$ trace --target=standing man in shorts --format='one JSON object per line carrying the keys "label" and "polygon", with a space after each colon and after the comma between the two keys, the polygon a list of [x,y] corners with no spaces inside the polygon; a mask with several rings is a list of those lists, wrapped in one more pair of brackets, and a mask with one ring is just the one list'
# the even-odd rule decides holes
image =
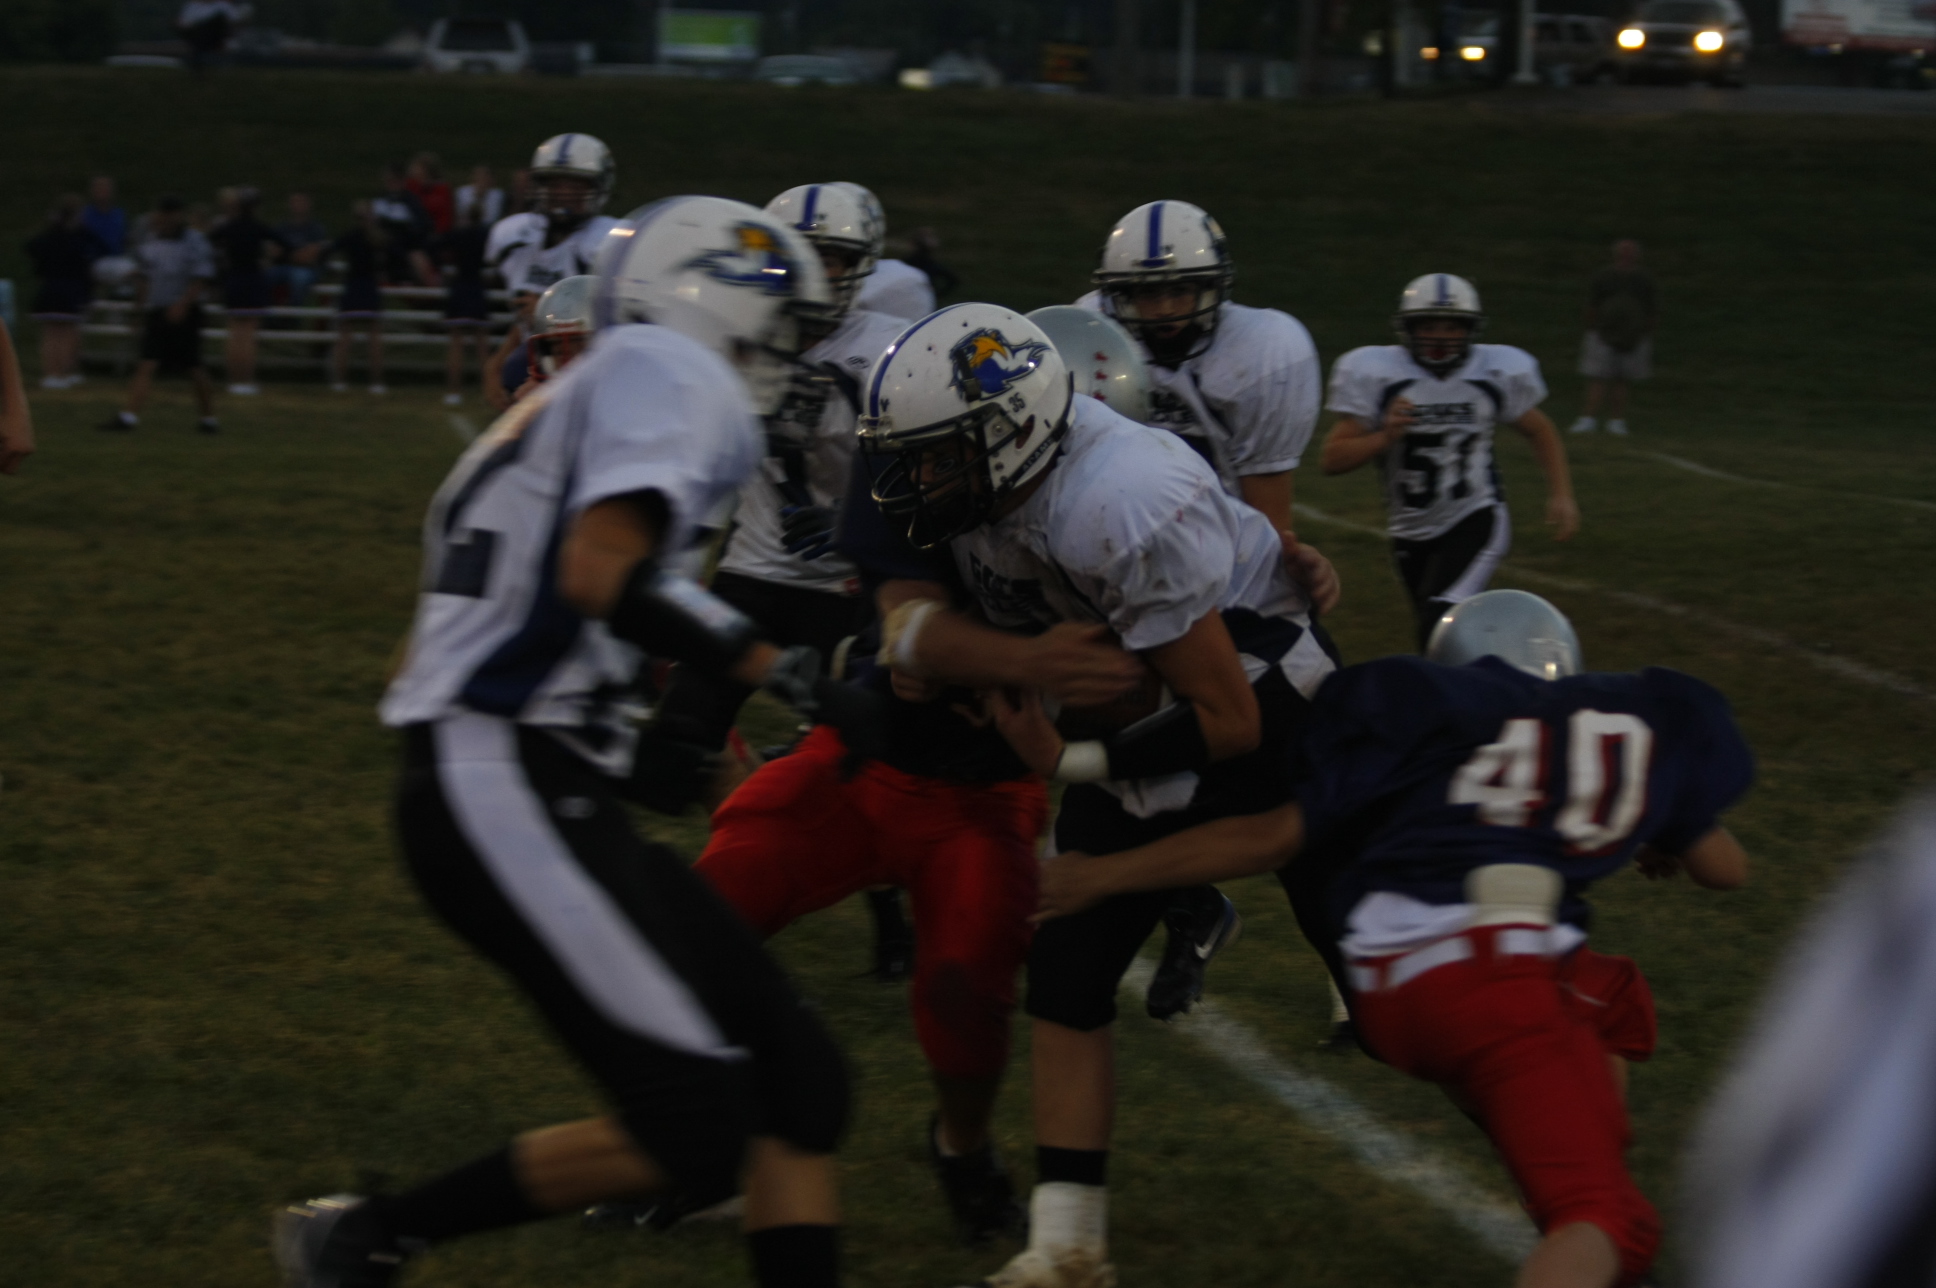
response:
{"label": "standing man in shorts", "polygon": [[259,326],[270,306],[272,285],[268,270],[271,262],[286,257],[291,249],[279,233],[259,218],[260,191],[252,187],[242,187],[226,195],[226,217],[211,231],[210,241],[221,251],[224,265],[223,291],[226,327],[225,368],[231,395],[254,396],[260,392],[255,380]]}
{"label": "standing man in shorts", "polygon": [[136,248],[137,307],[143,319],[138,363],[122,410],[99,427],[110,431],[131,431],[136,427],[158,371],[186,371],[191,377],[199,413],[198,430],[211,435],[220,429],[214,413],[214,384],[202,358],[203,297],[215,274],[214,251],[204,234],[188,226],[185,202],[177,195],[162,196],[150,221],[151,235]]}
{"label": "standing man in shorts", "polygon": [[1636,240],[1624,239],[1613,244],[1613,263],[1592,278],[1579,371],[1589,379],[1582,415],[1569,427],[1572,433],[1594,433],[1603,399],[1609,415],[1605,428],[1611,434],[1624,437],[1629,432],[1625,417],[1629,383],[1645,380],[1651,376],[1652,340],[1657,322],[1656,292],[1652,276],[1640,266],[1641,248]]}

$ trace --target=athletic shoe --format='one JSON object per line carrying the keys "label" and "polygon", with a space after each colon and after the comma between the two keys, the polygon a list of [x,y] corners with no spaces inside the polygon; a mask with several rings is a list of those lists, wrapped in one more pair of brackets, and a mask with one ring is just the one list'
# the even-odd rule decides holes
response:
{"label": "athletic shoe", "polygon": [[118,413],[96,427],[101,430],[121,432],[132,431],[139,422],[130,418],[124,413]]}
{"label": "athletic shoe", "polygon": [[1343,1054],[1360,1049],[1354,1022],[1348,1018],[1333,1021],[1327,1036],[1318,1043],[1320,1049],[1334,1053]]}
{"label": "athletic shoe", "polygon": [[1627,437],[1630,431],[1624,419],[1610,419],[1607,424],[1607,430],[1611,435]]}
{"label": "athletic shoe", "polygon": [[952,1157],[941,1154],[938,1139],[938,1118],[930,1117],[927,1134],[929,1159],[955,1222],[958,1235],[966,1247],[982,1246],[998,1237],[1027,1238],[1028,1212],[1015,1195],[1014,1187],[996,1155],[992,1139],[976,1150]]}
{"label": "athletic shoe", "polygon": [[1116,1274],[1111,1264],[1083,1251],[1071,1249],[1053,1252],[1029,1249],[1019,1254],[998,1270],[980,1281],[972,1288],[1115,1288]]}
{"label": "athletic shoe", "polygon": [[891,889],[868,891],[866,897],[874,926],[874,963],[870,973],[880,983],[897,983],[905,980],[911,975],[914,955],[914,935],[903,911],[900,890]]}
{"label": "athletic shoe", "polygon": [[260,392],[259,386],[251,383],[237,383],[228,385],[227,392],[232,395],[239,396],[257,396]]}
{"label": "athletic shoe", "polygon": [[1580,415],[1569,428],[1569,433],[1576,434],[1587,434],[1595,432],[1598,426],[1598,422],[1594,416]]}
{"label": "athletic shoe", "polygon": [[744,1214],[744,1196],[735,1196],[718,1204],[696,1211],[687,1211],[676,1203],[606,1202],[588,1208],[581,1216],[581,1226],[588,1230],[603,1231],[662,1230],[683,1224],[740,1220]]}
{"label": "athletic shoe", "polygon": [[201,417],[198,423],[198,431],[204,434],[215,434],[219,432],[219,423],[216,417]]}
{"label": "athletic shoe", "polygon": [[462,394],[454,392],[447,392],[442,399],[445,406],[457,406],[462,404]]}
{"label": "athletic shoe", "polygon": [[347,393],[349,388],[347,384],[342,382],[332,382],[330,386],[331,392],[338,393]]}
{"label": "athletic shoe", "polygon": [[1146,993],[1146,1010],[1152,1018],[1166,1021],[1191,1009],[1203,996],[1205,971],[1212,958],[1236,941],[1241,931],[1241,920],[1232,902],[1212,886],[1180,891],[1162,918],[1169,934],[1164,953]]}
{"label": "athletic shoe", "polygon": [[293,1205],[277,1214],[272,1229],[272,1250],[283,1275],[285,1288],[388,1288],[401,1264],[419,1248],[392,1238],[359,1212],[368,1200],[359,1195],[338,1194]]}
{"label": "athletic shoe", "polygon": [[62,377],[51,375],[43,375],[40,384],[41,389],[58,390],[68,387],[66,379]]}
{"label": "athletic shoe", "polygon": [[373,395],[383,395],[387,394],[388,390],[386,385],[379,383],[373,383],[368,388],[368,392]]}

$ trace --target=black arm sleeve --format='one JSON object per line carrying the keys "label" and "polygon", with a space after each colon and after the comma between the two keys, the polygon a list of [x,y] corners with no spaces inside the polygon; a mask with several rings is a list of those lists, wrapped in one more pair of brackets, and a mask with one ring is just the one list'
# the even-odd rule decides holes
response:
{"label": "black arm sleeve", "polygon": [[634,566],[606,623],[612,633],[651,654],[684,663],[709,678],[724,678],[760,638],[756,623],[691,580],[666,572],[648,557]]}
{"label": "black arm sleeve", "polygon": [[1104,740],[1110,779],[1119,781],[1154,777],[1183,772],[1200,772],[1210,765],[1210,756],[1195,704],[1181,700],[1164,707]]}

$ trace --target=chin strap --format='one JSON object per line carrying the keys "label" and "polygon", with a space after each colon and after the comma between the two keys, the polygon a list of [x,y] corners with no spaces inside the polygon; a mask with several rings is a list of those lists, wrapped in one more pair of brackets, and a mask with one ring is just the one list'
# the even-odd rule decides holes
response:
{"label": "chin strap", "polygon": [[1211,758],[1195,703],[1180,700],[1104,739],[1066,744],[1051,777],[1066,783],[1133,780],[1186,772],[1200,772],[1209,766]]}

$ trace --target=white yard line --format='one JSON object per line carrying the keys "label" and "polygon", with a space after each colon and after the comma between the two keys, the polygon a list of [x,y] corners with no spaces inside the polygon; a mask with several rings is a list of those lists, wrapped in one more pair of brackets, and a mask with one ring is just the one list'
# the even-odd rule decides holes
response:
{"label": "white yard line", "polygon": [[[1515,1265],[1529,1254],[1538,1239],[1531,1222],[1517,1204],[1488,1192],[1460,1166],[1385,1123],[1338,1086],[1277,1059],[1251,1029],[1207,1001],[1172,1023],[1179,1032],[1194,1040],[1298,1116],[1306,1127],[1344,1147],[1362,1166],[1385,1182],[1410,1190],[1458,1224],[1489,1250]],[[1123,988],[1140,999],[1154,970],[1146,959],[1137,959],[1124,979]]]}
{"label": "white yard line", "polygon": [[452,430],[462,442],[468,445],[478,436],[479,431],[469,417],[460,413],[448,413],[447,422]]}
{"label": "white yard line", "polygon": [[1662,452],[1640,451],[1637,455],[1655,460],[1690,473],[1736,484],[1821,493],[1826,495],[1893,505],[1927,511],[1936,511],[1936,503],[1919,499],[1832,489],[1743,476],[1716,469],[1681,457]]}
{"label": "white yard line", "polygon": [[[1853,660],[1812,649],[1774,631],[1754,627],[1642,593],[1607,588],[1591,582],[1534,571],[1509,564],[1502,569],[1502,575],[1539,586],[1579,593],[1594,594],[1652,612],[1687,621],[1797,658],[1818,669],[1840,678],[1927,702],[1936,702],[1936,691],[1909,679]],[[1382,529],[1334,516],[1300,502],[1294,509],[1301,515],[1316,522],[1354,532],[1384,537]]]}

